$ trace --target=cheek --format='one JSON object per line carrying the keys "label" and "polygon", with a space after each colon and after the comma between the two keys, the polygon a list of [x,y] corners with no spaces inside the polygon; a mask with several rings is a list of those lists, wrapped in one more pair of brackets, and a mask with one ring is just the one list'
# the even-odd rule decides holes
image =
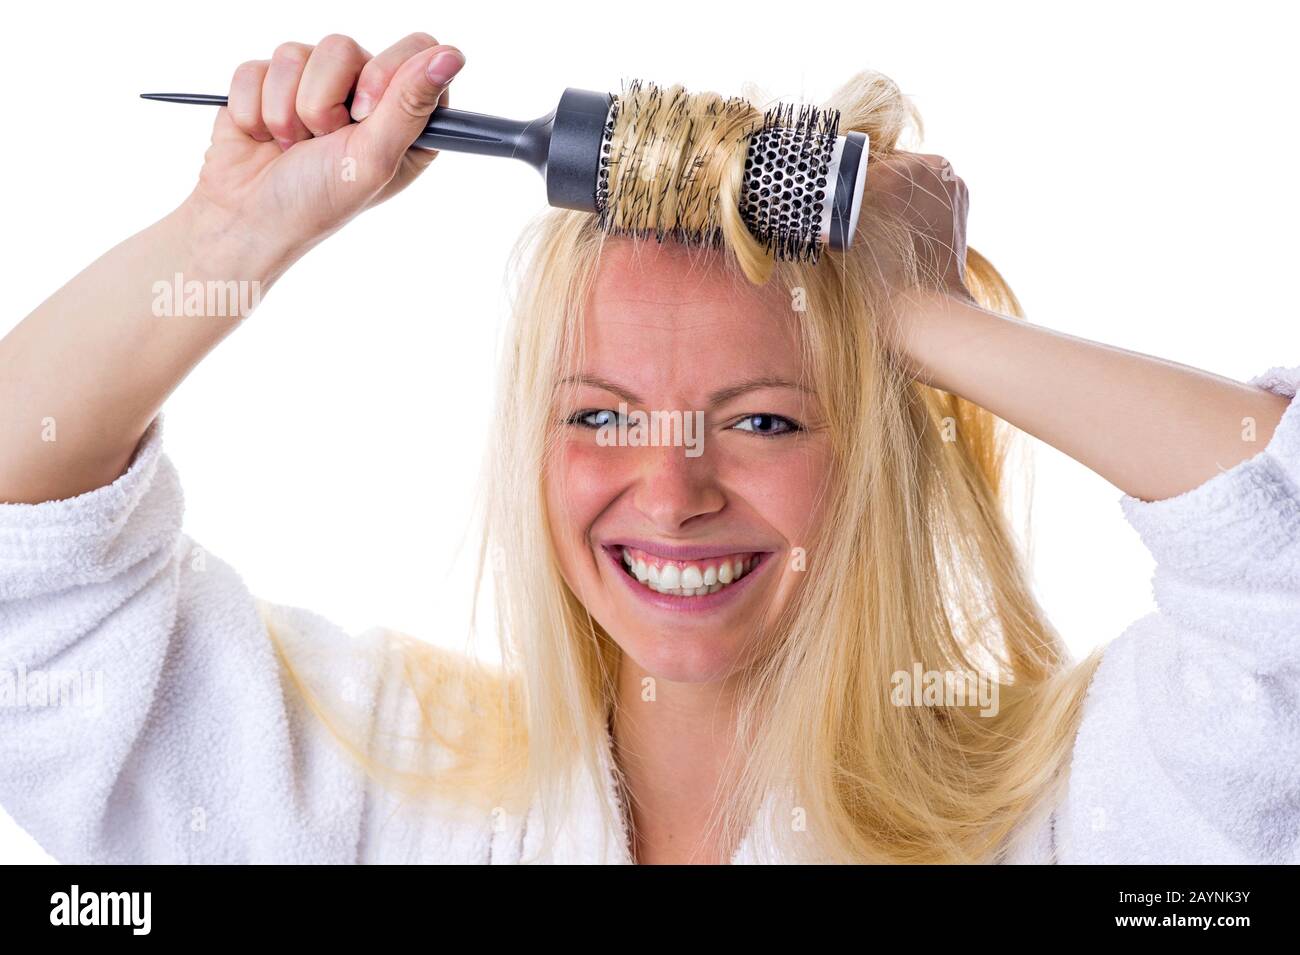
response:
{"label": "cheek", "polygon": [[734,454],[719,455],[719,477],[743,503],[745,507],[776,531],[794,546],[800,546],[808,540],[819,519],[829,467],[829,456],[820,443],[809,443],[785,449],[741,446]]}
{"label": "cheek", "polygon": [[566,550],[585,547],[588,532],[594,522],[619,494],[619,450],[597,445],[592,441],[567,439],[562,441],[549,467],[547,477],[547,496],[556,531],[563,539]]}

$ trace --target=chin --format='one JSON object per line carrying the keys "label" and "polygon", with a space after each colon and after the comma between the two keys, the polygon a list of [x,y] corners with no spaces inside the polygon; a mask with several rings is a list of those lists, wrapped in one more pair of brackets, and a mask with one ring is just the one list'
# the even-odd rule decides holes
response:
{"label": "chin", "polygon": [[706,628],[673,631],[664,629],[651,631],[638,627],[635,634],[611,634],[620,647],[647,675],[659,680],[677,683],[700,684],[720,682],[733,674],[743,655],[745,635],[719,630],[711,632]]}

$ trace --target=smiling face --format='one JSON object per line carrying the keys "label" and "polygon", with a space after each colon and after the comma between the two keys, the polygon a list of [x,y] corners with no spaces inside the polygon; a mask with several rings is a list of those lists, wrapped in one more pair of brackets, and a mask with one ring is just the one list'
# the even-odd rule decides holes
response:
{"label": "smiling face", "polygon": [[[585,315],[582,366],[566,378],[559,401],[560,441],[546,473],[547,502],[562,573],[575,594],[627,655],[649,674],[671,682],[715,682],[749,661],[764,627],[789,601],[804,574],[793,550],[807,545],[817,525],[830,456],[829,437],[800,352],[797,318],[788,293],[774,284],[758,290],[713,262],[693,258],[679,244],[607,240]],[[652,428],[635,413],[677,413],[683,424],[677,445],[671,428]],[[624,441],[616,444],[620,411],[627,413]]]}

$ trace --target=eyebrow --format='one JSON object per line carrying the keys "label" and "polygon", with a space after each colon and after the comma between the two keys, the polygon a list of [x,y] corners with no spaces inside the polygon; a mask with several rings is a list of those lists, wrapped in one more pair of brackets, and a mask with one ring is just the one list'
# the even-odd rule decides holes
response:
{"label": "eyebrow", "polygon": [[[783,378],[771,376],[764,376],[744,380],[733,385],[713,391],[708,398],[708,405],[712,407],[722,404],[751,391],[770,388],[786,388],[798,390],[810,395],[814,393],[809,387]],[[603,389],[621,397],[630,404],[643,404],[642,398],[613,382],[596,375],[577,374],[568,376],[562,380],[561,384],[571,384],[584,385]]]}

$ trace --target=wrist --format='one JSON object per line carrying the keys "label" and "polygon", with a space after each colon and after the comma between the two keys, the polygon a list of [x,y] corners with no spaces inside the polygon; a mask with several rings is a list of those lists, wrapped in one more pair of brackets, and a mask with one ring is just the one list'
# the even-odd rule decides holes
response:
{"label": "wrist", "polygon": [[208,200],[195,191],[166,218],[193,277],[201,279],[256,282],[265,290],[302,254],[290,243],[258,232],[242,219]]}
{"label": "wrist", "polygon": [[968,295],[955,295],[943,290],[927,289],[913,289],[899,296],[893,306],[894,320],[891,335],[891,346],[895,356],[910,375],[925,384],[943,390],[954,391],[952,362],[961,360],[961,351],[980,335],[981,322],[993,316]]}

